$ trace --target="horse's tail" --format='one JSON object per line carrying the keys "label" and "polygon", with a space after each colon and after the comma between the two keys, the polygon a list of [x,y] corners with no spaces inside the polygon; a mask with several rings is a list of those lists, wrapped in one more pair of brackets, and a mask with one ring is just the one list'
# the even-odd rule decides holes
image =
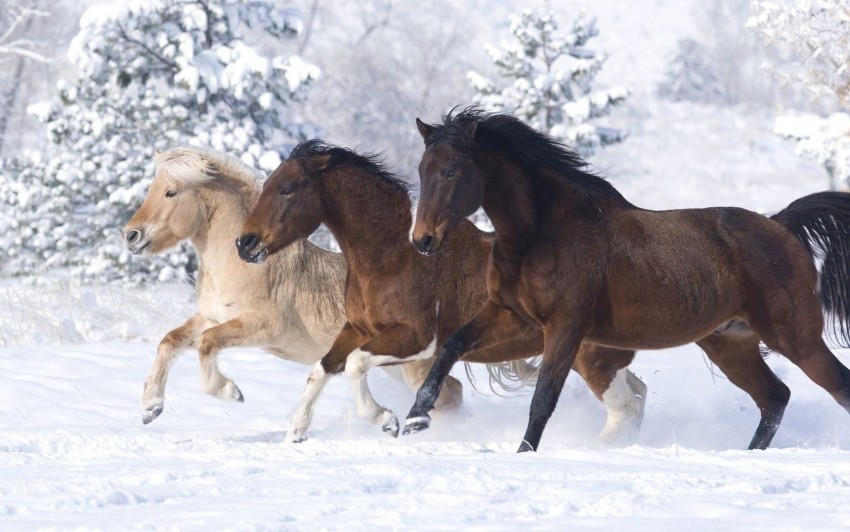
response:
{"label": "horse's tail", "polygon": [[[528,359],[492,364],[486,364],[488,374],[490,391],[502,396],[502,392],[513,393],[527,387],[535,386],[538,376],[541,356],[537,356]],[[477,382],[471,371],[470,363],[465,363],[465,369],[467,377],[474,388],[478,389]]]}
{"label": "horse's tail", "polygon": [[771,218],[781,223],[797,236],[811,257],[813,261],[822,260],[819,287],[821,301],[825,312],[832,318],[831,331],[834,337],[844,346],[850,346],[850,194],[842,192],[819,192],[797,199]]}

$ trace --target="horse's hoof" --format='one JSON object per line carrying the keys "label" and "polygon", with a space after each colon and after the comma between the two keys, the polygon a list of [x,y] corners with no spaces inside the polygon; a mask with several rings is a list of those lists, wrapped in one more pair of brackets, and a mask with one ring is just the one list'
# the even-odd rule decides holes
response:
{"label": "horse's hoof", "polygon": [[229,381],[217,392],[216,397],[224,401],[244,403],[244,397],[241,391],[233,381]]}
{"label": "horse's hoof", "polygon": [[144,407],[142,415],[142,421],[145,426],[150,423],[158,417],[162,413],[164,406],[162,402]]}
{"label": "horse's hoof", "polygon": [[306,434],[296,434],[289,438],[289,433],[287,433],[287,437],[285,439],[285,443],[290,444],[296,444],[301,443],[307,440]]}
{"label": "horse's hoof", "polygon": [[517,453],[531,452],[536,452],[536,449],[533,448],[530,443],[529,443],[525,440],[523,440],[520,445],[517,451]]}
{"label": "horse's hoof", "polygon": [[419,416],[407,419],[405,425],[404,429],[403,434],[406,435],[417,433],[428,429],[430,426],[431,417],[427,416]]}
{"label": "horse's hoof", "polygon": [[382,431],[391,435],[397,438],[399,435],[399,424],[398,420],[396,416],[390,412],[387,413],[391,416],[382,426]]}

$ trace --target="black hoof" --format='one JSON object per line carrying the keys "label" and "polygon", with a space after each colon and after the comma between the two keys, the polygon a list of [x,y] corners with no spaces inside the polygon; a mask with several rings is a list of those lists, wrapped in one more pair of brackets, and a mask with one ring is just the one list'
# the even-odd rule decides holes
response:
{"label": "black hoof", "polygon": [[536,449],[529,443],[525,440],[523,440],[520,445],[516,453],[532,452],[536,452]]}
{"label": "black hoof", "polygon": [[405,435],[413,434],[419,432],[426,430],[430,427],[430,417],[426,415],[427,416],[419,416],[407,419],[405,425],[403,433]]}

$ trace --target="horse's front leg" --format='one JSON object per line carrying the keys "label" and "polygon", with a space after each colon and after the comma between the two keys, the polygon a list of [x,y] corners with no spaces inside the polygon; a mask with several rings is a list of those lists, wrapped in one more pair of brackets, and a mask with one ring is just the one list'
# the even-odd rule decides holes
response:
{"label": "horse's front leg", "polygon": [[218,365],[217,355],[220,350],[225,348],[243,345],[250,345],[257,346],[268,345],[272,343],[271,324],[259,314],[246,314],[205,330],[200,336],[198,343],[198,350],[201,373],[201,384],[204,392],[217,398],[226,401],[244,402],[243,394],[236,384],[230,379],[223,375]]}
{"label": "horse's front leg", "polygon": [[147,377],[144,386],[141,400],[142,420],[144,424],[148,424],[160,415],[164,406],[164,393],[168,375],[172,364],[180,352],[192,344],[198,336],[210,323],[207,319],[199,314],[195,314],[182,325],[166,334],[159,344],[156,357]]}
{"label": "horse's front leg", "polygon": [[286,442],[293,443],[304,441],[312,419],[314,406],[329,377],[346,369],[349,354],[363,344],[365,339],[346,322],[343,328],[337,336],[330,350],[320,361],[315,364],[308,377],[306,386],[300,401],[295,410],[285,440]]}
{"label": "horse's front leg", "polygon": [[554,410],[568,374],[577,354],[583,335],[580,328],[572,323],[561,321],[555,321],[545,324],[544,329],[544,350],[535,391],[532,398],[527,429],[517,452],[536,451],[538,447],[543,431]]}
{"label": "horse's front leg", "polygon": [[520,319],[517,315],[488,301],[471,321],[453,333],[440,349],[431,370],[417,393],[415,401],[406,419],[404,434],[412,434],[429,428],[430,424],[429,412],[433,409],[443,384],[451,369],[464,353],[472,349],[485,349],[490,345],[500,343],[516,335]]}
{"label": "horse's front leg", "polygon": [[[433,343],[420,353],[421,345],[416,339],[415,331],[405,324],[397,324],[388,328],[370,340],[357,352],[348,357],[345,372],[352,385],[359,416],[374,424],[379,425],[383,431],[397,438],[399,431],[399,424],[396,415],[390,410],[379,404],[374,398],[368,386],[367,375],[368,370],[382,363],[397,363],[404,362],[406,357],[420,358],[414,355],[425,353],[429,355],[433,350]],[[413,360],[404,364],[403,368],[417,361]],[[392,355],[382,355],[385,353],[392,353]]]}

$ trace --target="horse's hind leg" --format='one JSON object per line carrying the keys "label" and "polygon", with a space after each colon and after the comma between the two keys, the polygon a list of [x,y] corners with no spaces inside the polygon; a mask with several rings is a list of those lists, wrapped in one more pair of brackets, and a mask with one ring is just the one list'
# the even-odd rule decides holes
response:
{"label": "horse's hind leg", "polygon": [[167,379],[172,363],[180,352],[192,344],[201,332],[209,323],[207,319],[200,315],[196,314],[179,327],[167,333],[158,346],[157,355],[146,379],[141,400],[142,418],[144,424],[148,424],[160,415],[164,406],[164,392]]}
{"label": "horse's hind leg", "polygon": [[804,335],[783,327],[776,335],[768,335],[762,339],[770,349],[783,355],[800,368],[814,382],[826,390],[846,410],[850,413],[850,370],[843,365],[828,348],[820,334],[810,334]]}
{"label": "horse's hind leg", "polygon": [[745,331],[732,331],[722,334],[712,334],[697,342],[712,362],[728,377],[731,382],[750,395],[760,409],[761,418],[748,449],[767,449],[779,426],[790,397],[790,391],[765,363],[759,347],[759,338],[750,330]]}
{"label": "horse's hind leg", "polygon": [[576,357],[573,369],[580,374],[596,397],[604,404],[607,410],[606,424],[598,436],[598,441],[607,444],[618,442],[630,442],[635,440],[642,422],[646,397],[646,385],[626,367],[634,360],[634,351],[628,351],[602,346],[588,342],[583,342]]}
{"label": "horse's hind leg", "polygon": [[846,410],[850,413],[850,371],[835,356],[826,345],[822,337],[824,324],[822,311],[816,295],[807,290],[803,293],[798,293],[796,298],[783,301],[771,308],[769,318],[766,312],[758,315],[758,319],[752,321],[752,327],[770,349],[783,355],[799,367],[814,382],[826,390]]}

